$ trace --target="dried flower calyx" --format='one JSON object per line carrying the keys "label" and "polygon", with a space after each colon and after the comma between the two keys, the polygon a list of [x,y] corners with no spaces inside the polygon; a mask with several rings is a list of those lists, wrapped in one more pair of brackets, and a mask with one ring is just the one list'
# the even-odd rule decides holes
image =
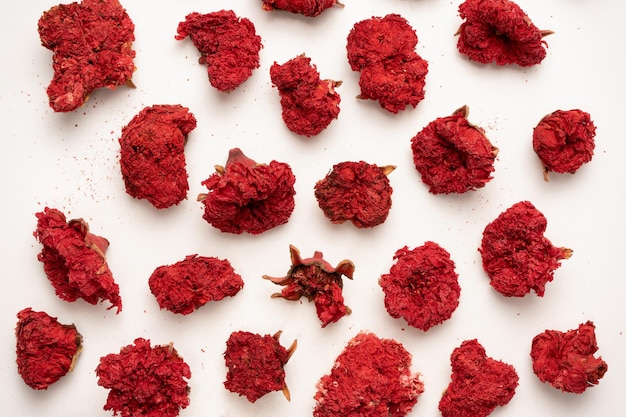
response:
{"label": "dried flower calyx", "polygon": [[432,327],[450,318],[458,306],[461,288],[458,283],[458,275],[455,271],[455,265],[447,251],[434,242],[426,242],[425,244],[412,250],[405,247],[398,250],[393,257],[397,261],[391,268],[389,273],[381,276],[379,282],[385,294],[384,302],[387,310],[392,317],[396,318],[403,317],[410,326],[426,331]]}
{"label": "dried flower calyx", "polygon": [[320,379],[317,385],[317,391],[315,395],[316,405],[313,412],[314,417],[358,416],[365,417],[404,417],[410,412],[424,390],[424,386],[418,375],[410,372],[412,355],[397,341],[390,339],[382,339],[372,333],[362,332],[351,339],[336,360],[331,372]]}
{"label": "dried flower calyx", "polygon": [[425,78],[428,71],[428,63],[417,54],[415,50],[418,40],[415,32],[406,19],[397,14],[390,14],[383,17],[374,17],[356,23],[351,30],[347,38],[347,54],[349,63],[353,71],[360,71],[359,84],[361,91],[359,98],[377,100],[382,108],[395,114],[409,106],[415,107],[424,97]]}
{"label": "dried flower calyx", "polygon": [[268,164],[260,164],[245,156],[239,148],[230,149],[228,160],[225,167],[215,166],[217,172],[201,183],[208,188],[208,193],[203,193],[198,196],[198,200],[204,204],[204,213],[203,218],[210,224],[223,232],[238,234],[245,232],[252,234],[259,234],[280,225],[287,223],[295,207],[295,177],[289,165],[281,162],[272,161]]}
{"label": "dried flower calyx", "polygon": [[266,275],[262,277],[278,285],[286,286],[281,292],[273,294],[272,297],[281,297],[292,301],[299,300],[302,296],[314,302],[318,317],[322,322],[322,328],[336,321],[352,311],[345,306],[342,292],[343,284],[342,275],[352,279],[355,267],[350,260],[342,260],[336,267],[332,267],[328,262],[324,260],[322,252],[316,251],[312,257],[303,259],[295,246],[290,245],[290,252],[292,265],[285,277],[275,278]]}
{"label": "dried flower calyx", "polygon": [[225,363],[228,369],[224,385],[226,389],[245,397],[251,402],[255,402],[260,398],[273,391],[282,391],[286,398],[290,400],[290,394],[286,384],[284,367],[296,349],[297,344],[295,340],[288,349],[279,344],[280,331],[272,335],[261,335],[243,331],[232,332],[226,343],[226,350],[224,354]]}
{"label": "dried flower calyx", "polygon": [[81,107],[95,89],[106,87],[112,89],[117,86],[126,84],[132,87],[131,77],[135,69],[134,62],[135,52],[132,48],[134,37],[134,24],[118,0],[84,0],[79,3],[62,4],[55,6],[43,13],[38,23],[38,30],[43,46],[53,51],[53,65],[54,75],[47,89],[51,109],[57,112],[69,112]]}
{"label": "dried flower calyx", "polygon": [[393,191],[388,176],[395,168],[394,166],[379,166],[362,161],[356,162],[347,161],[335,165],[325,178],[317,182],[315,186],[315,196],[319,205],[326,217],[334,223],[343,223],[350,220],[357,228],[370,228],[383,223],[388,216],[392,203],[391,196]]}
{"label": "dried flower calyx", "polygon": [[533,148],[544,167],[544,179],[548,181],[548,173],[551,171],[559,173],[574,173],[584,164],[591,161],[595,146],[595,139],[596,128],[588,113],[578,109],[570,110],[557,110],[545,116],[533,130]]}
{"label": "dried flower calyx", "polygon": [[458,7],[461,18],[465,19],[457,31],[458,39],[457,48],[461,54],[466,55],[470,60],[485,64],[494,62],[499,65],[515,64],[526,67],[538,64],[546,57],[546,44],[543,37],[554,32],[547,30],[539,30],[525,13],[515,2],[508,0],[466,0]]}
{"label": "dried flower calyx", "polygon": [[476,340],[465,340],[459,347],[455,348],[451,356],[451,365],[452,369],[451,380],[438,405],[443,417],[456,417],[461,416],[484,417],[492,413],[497,406],[503,406],[509,403],[515,393],[519,378],[513,366],[486,356],[485,348]]}
{"label": "dried flower calyx", "polygon": [[37,227],[34,235],[43,246],[42,250],[38,255],[39,261],[43,263],[44,271],[55,289],[56,294],[65,301],[73,302],[80,298],[91,304],[96,304],[103,300],[107,300],[112,304],[110,308],[116,307],[118,314],[122,308],[122,301],[119,294],[119,288],[115,281],[106,261],[105,253],[110,243],[104,238],[90,233],[88,223],[82,219],[75,219],[68,221],[63,213],[56,209],[47,208],[43,211],[36,214],[37,220]]}
{"label": "dried flower calyx", "polygon": [[110,390],[103,410],[110,410],[116,415],[123,417],[147,416],[164,417],[176,417],[180,411],[189,405],[189,393],[190,389],[187,381],[191,376],[190,368],[174,348],[172,344],[151,347],[149,339],[137,338],[132,345],[128,345],[122,348],[118,354],[109,354],[101,358],[96,370],[99,385]]}
{"label": "dried flower calyx", "polygon": [[183,260],[174,264],[156,268],[149,278],[149,288],[156,298],[161,309],[166,309],[174,313],[186,315],[191,313],[200,307],[211,301],[217,301],[234,296],[243,288],[244,283],[240,275],[235,272],[228,260],[223,260],[213,257],[207,257],[195,255],[189,255]]}
{"label": "dried flower calyx", "polygon": [[344,5],[337,0],[262,0],[263,3],[262,8],[267,11],[276,10],[284,10],[296,14],[300,14],[309,17],[313,17],[317,16],[327,9],[335,6],[340,7],[344,7]]}
{"label": "dried flower calyx", "polygon": [[340,111],[339,105],[340,101],[340,96],[334,89],[342,83],[340,81],[326,80],[321,80],[316,66],[312,64],[310,58],[301,55],[282,64],[274,63],[270,68],[270,75],[272,83],[277,87],[281,98],[282,117],[287,127],[294,133],[308,137],[314,136],[322,132],[333,120],[337,118]]}
{"label": "dried flower calyx", "polygon": [[123,128],[119,141],[121,149],[120,154],[120,161],[121,171],[127,193],[134,198],[145,199],[158,209],[166,208],[180,203],[187,195],[189,189],[184,148],[187,141],[187,136],[196,126],[196,119],[189,109],[179,105],[155,105],[145,108],[139,113]]}
{"label": "dried flower calyx", "polygon": [[196,12],[186,15],[185,21],[179,23],[177,31],[176,39],[181,40],[189,36],[194,45],[199,51],[201,55],[199,62],[206,65],[210,84],[218,90],[224,92],[232,91],[249,78],[254,70],[260,66],[260,59],[259,54],[262,47],[261,37],[257,35],[254,24],[247,18],[239,17],[231,10],[222,10],[202,15]]}
{"label": "dried flower calyx", "polygon": [[563,332],[556,330],[546,330],[533,338],[530,355],[532,359],[533,371],[542,382],[547,382],[555,388],[565,392],[580,394],[590,387],[597,385],[608,369],[607,363],[600,357],[594,356],[598,349],[595,333],[595,326],[591,320],[579,325],[578,329],[574,329]]}
{"label": "dried flower calyx", "polygon": [[544,296],[546,282],[552,281],[554,272],[560,265],[560,261],[569,258],[572,254],[572,249],[555,247],[544,235],[547,225],[547,218],[528,201],[522,201],[513,205],[502,213],[484,228],[482,242],[479,251],[482,256],[483,268],[489,277],[491,286],[503,295],[510,297],[521,297],[533,291],[539,296]]}
{"label": "dried flower calyx", "polygon": [[28,307],[17,313],[18,322],[15,332],[17,341],[16,345],[17,363],[18,372],[29,387],[38,390],[44,390],[64,376],[72,370],[82,348],[82,337],[73,324],[69,325],[61,324],[57,319],[44,312],[37,312]]}
{"label": "dried flower calyx", "polygon": [[450,116],[438,118],[431,122],[410,140],[414,164],[424,183],[429,186],[429,192],[435,194],[462,193],[484,187],[492,179],[491,175],[494,171],[494,162],[498,152],[497,148],[493,146],[485,135],[483,129],[469,123],[467,117],[469,110],[466,105],[457,110]]}

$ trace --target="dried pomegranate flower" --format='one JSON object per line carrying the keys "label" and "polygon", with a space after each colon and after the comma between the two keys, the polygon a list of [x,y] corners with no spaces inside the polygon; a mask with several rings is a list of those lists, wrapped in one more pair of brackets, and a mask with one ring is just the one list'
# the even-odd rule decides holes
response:
{"label": "dried pomegranate flower", "polygon": [[254,24],[248,18],[240,18],[231,10],[222,10],[206,14],[194,13],[187,15],[185,21],[179,23],[177,32],[176,39],[181,40],[189,36],[195,46],[201,54],[199,62],[206,65],[210,84],[220,91],[226,92],[234,90],[252,75],[252,71],[260,66],[259,52],[262,47],[261,38],[256,33]]}
{"label": "dried pomegranate flower", "polygon": [[522,201],[513,205],[502,213],[484,229],[482,241],[479,251],[482,256],[483,268],[491,280],[491,286],[506,297],[523,297],[532,290],[540,297],[544,295],[546,283],[552,281],[554,272],[559,267],[561,259],[568,259],[572,254],[572,249],[555,247],[544,235],[547,225],[547,218],[528,201]]}
{"label": "dried pomegranate flower", "polygon": [[485,348],[476,340],[465,340],[459,347],[455,348],[451,356],[451,365],[452,369],[451,380],[438,405],[443,417],[457,417],[461,416],[484,417],[492,413],[497,406],[504,406],[511,400],[515,393],[519,378],[513,366],[486,356]]}
{"label": "dried pomegranate flower", "polygon": [[321,133],[332,121],[338,117],[340,98],[339,94],[335,92],[334,88],[341,85],[341,81],[321,80],[315,65],[311,64],[310,58],[301,55],[282,64],[274,63],[270,68],[271,81],[277,88],[281,97],[282,117],[288,129],[297,134],[309,137]]}
{"label": "dried pomegranate flower", "polygon": [[393,191],[387,176],[394,170],[395,166],[386,166],[380,167],[374,164],[370,164],[363,161],[357,162],[343,162],[334,165],[332,171],[323,179],[317,182],[315,186],[315,196],[319,206],[323,211],[326,217],[334,223],[342,223],[350,220],[357,228],[370,228],[381,224],[386,220],[392,204],[391,197]]}
{"label": "dried pomegranate flower", "polygon": [[332,267],[328,262],[323,259],[323,254],[317,250],[311,258],[301,258],[299,251],[295,246],[290,245],[291,266],[285,277],[276,278],[265,275],[262,277],[278,285],[286,286],[281,292],[273,294],[272,298],[281,297],[294,302],[302,297],[314,302],[318,317],[322,322],[322,328],[346,315],[352,311],[345,306],[342,291],[343,284],[342,275],[352,279],[355,267],[350,260],[342,260],[336,267]]}
{"label": "dried pomegranate flower", "polygon": [[403,317],[410,326],[426,331],[433,326],[441,323],[450,318],[458,305],[461,290],[458,281],[458,275],[455,271],[455,265],[447,251],[434,242],[428,242],[410,251],[406,246],[397,251],[394,256],[395,263],[391,268],[389,274],[385,274],[380,277],[379,283],[385,294],[384,302],[387,310],[392,317],[396,318]]}
{"label": "dried pomegranate flower", "polygon": [[136,52],[131,48],[134,37],[134,25],[126,11],[117,0],[82,0],[84,1],[57,5],[44,12],[38,23],[38,30],[42,45],[53,51],[53,65],[54,75],[47,89],[51,109],[57,112],[70,112],[83,105],[93,91],[103,87],[113,89],[117,86],[125,84],[132,87],[131,77],[135,69],[133,61]]}
{"label": "dried pomegranate flower", "polygon": [[178,204],[186,197],[189,188],[184,149],[187,140],[187,136],[196,126],[196,119],[189,109],[179,105],[155,105],[146,107],[131,120],[122,130],[122,134],[119,141],[121,147],[120,160],[121,170],[127,193],[135,198],[148,200],[155,208],[162,209]]}
{"label": "dried pomegranate flower", "polygon": [[43,246],[42,250],[37,259],[43,263],[44,271],[55,289],[56,294],[65,301],[73,302],[80,298],[93,305],[103,300],[107,300],[112,304],[109,309],[115,307],[118,313],[122,310],[122,301],[119,294],[119,288],[114,280],[105,258],[105,253],[110,243],[104,238],[90,233],[88,223],[82,219],[74,219],[67,222],[64,214],[58,210],[46,207],[44,211],[36,214],[38,221],[34,235]]}
{"label": "dried pomegranate flower", "polygon": [[389,14],[383,17],[374,17],[356,23],[351,30],[347,39],[347,54],[349,63],[353,71],[361,71],[359,82],[361,90],[360,98],[377,100],[383,108],[395,114],[409,106],[415,107],[424,97],[425,77],[428,71],[428,63],[414,51],[418,40],[414,30],[404,18],[397,14]]}
{"label": "dried pomegranate flower", "polygon": [[330,373],[322,377],[317,384],[317,391],[315,395],[316,405],[313,413],[314,417],[358,416],[363,417],[403,417],[410,412],[424,390],[424,386],[418,374],[411,374],[410,370],[412,358],[411,354],[397,341],[390,339],[382,339],[371,333],[361,332],[348,342],[341,354],[337,357]]}
{"label": "dried pomegranate flower", "polygon": [[450,116],[438,118],[430,123],[411,139],[411,146],[414,164],[420,174],[424,183],[429,186],[429,192],[435,194],[462,193],[484,187],[486,183],[492,179],[491,175],[494,170],[494,161],[499,150],[492,145],[484,133],[483,129],[469,123],[467,117],[469,110],[467,106],[463,106]]}
{"label": "dried pomegranate flower", "polygon": [[180,411],[189,405],[189,387],[187,381],[192,375],[188,365],[174,348],[172,344],[151,347],[150,341],[142,338],[136,338],[133,345],[128,345],[122,348],[119,354],[109,354],[101,358],[95,371],[98,378],[98,385],[110,390],[103,410],[110,410],[116,415],[123,417],[148,416],[153,417],[176,417]]}
{"label": "dried pomegranate flower", "polygon": [[594,354],[598,349],[595,333],[595,326],[591,320],[579,325],[578,329],[569,330],[565,332],[554,330],[546,330],[533,338],[530,355],[532,359],[534,372],[542,382],[547,382],[561,391],[581,394],[588,388],[598,384],[608,368],[607,363],[600,357],[595,358]]}
{"label": "dried pomegranate flower", "polygon": [[228,160],[225,167],[216,166],[216,172],[202,183],[210,192],[198,195],[198,201],[202,201],[204,205],[204,213],[203,218],[210,224],[223,232],[238,234],[245,232],[253,234],[258,234],[288,222],[295,206],[294,189],[295,178],[289,165],[281,162],[273,161],[268,165],[260,164],[245,156],[239,148],[230,149]]}
{"label": "dried pomegranate flower", "polygon": [[335,6],[344,7],[344,5],[337,0],[262,0],[263,2],[262,8],[267,11],[276,10],[282,10],[297,14],[301,14],[308,17],[313,17],[317,16],[327,9]]}
{"label": "dried pomegranate flower", "polygon": [[281,390],[289,401],[290,394],[286,384],[284,367],[296,349],[297,344],[295,340],[287,350],[279,344],[280,331],[272,335],[261,335],[243,331],[232,332],[226,343],[226,349],[224,353],[225,363],[228,369],[224,386],[230,391],[246,397],[250,402],[254,402],[268,393]]}
{"label": "dried pomegranate flower", "polygon": [[456,32],[459,36],[457,47],[460,53],[467,56],[470,60],[485,64],[494,62],[498,65],[516,64],[525,67],[539,64],[546,56],[544,36],[549,35],[553,31],[539,30],[525,13],[515,2],[508,0],[465,0],[459,7],[460,16],[465,20]]}
{"label": "dried pomegranate flower", "polygon": [[559,173],[574,173],[584,164],[591,161],[595,145],[595,139],[596,128],[589,114],[578,109],[564,111],[558,110],[544,117],[533,130],[533,147],[544,167],[544,179],[548,181],[548,172],[553,171]]}
{"label": "dried pomegranate flower", "polygon": [[195,255],[188,255],[184,260],[171,265],[157,267],[148,280],[151,292],[155,295],[161,309],[166,309],[172,312],[185,315],[189,314],[210,301],[219,301],[226,297],[233,297],[243,288],[244,283],[240,275],[235,273],[229,261],[211,257],[206,257]]}
{"label": "dried pomegranate flower", "polygon": [[72,370],[82,348],[82,337],[73,324],[67,325],[59,323],[56,317],[52,317],[44,312],[37,312],[28,307],[17,313],[18,323],[15,331],[17,341],[16,345],[17,363],[18,372],[22,377],[25,383],[32,388],[38,390],[44,390]]}

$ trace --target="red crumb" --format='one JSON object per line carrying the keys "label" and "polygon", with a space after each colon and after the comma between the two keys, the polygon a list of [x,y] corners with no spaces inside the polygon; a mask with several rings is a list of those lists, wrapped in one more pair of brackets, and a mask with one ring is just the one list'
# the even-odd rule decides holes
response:
{"label": "red crumb", "polygon": [[56,294],[65,301],[73,302],[80,298],[89,303],[94,305],[103,300],[107,300],[112,304],[109,308],[116,307],[118,314],[122,308],[122,301],[119,294],[119,288],[114,280],[105,258],[105,253],[110,243],[104,238],[90,233],[88,224],[82,219],[74,219],[67,222],[64,214],[58,210],[45,207],[44,211],[36,214],[37,220],[37,227],[34,235],[43,246],[42,250],[38,256],[38,260],[43,263],[45,273],[55,289]]}
{"label": "red crumb", "polygon": [[157,267],[149,279],[149,286],[151,291],[155,296],[161,309],[166,309],[172,312],[185,315],[189,314],[210,301],[217,301],[234,296],[243,288],[244,283],[240,275],[235,273],[229,261],[211,257],[206,257],[195,255],[189,255],[184,260],[171,265]]}
{"label": "red crumb", "polygon": [[548,382],[554,387],[562,391],[579,394],[584,392],[587,388],[597,385],[608,369],[607,363],[600,357],[594,357],[595,353],[598,349],[595,333],[595,326],[590,320],[585,323],[580,324],[578,328],[564,332],[556,330],[547,330],[534,337],[530,354],[532,359],[534,372],[542,382]]}
{"label": "red crumb", "polygon": [[17,313],[18,322],[15,332],[17,341],[16,345],[17,363],[18,372],[29,387],[38,390],[44,390],[72,370],[82,348],[82,337],[74,325],[65,325],[58,322],[57,318],[51,316],[44,312],[35,312],[30,308],[26,308]]}
{"label": "red crumb", "polygon": [[513,366],[497,360],[487,357],[484,347],[475,339],[464,341],[461,346],[455,349],[451,356],[451,365],[452,369],[451,380],[439,403],[439,409],[443,417],[484,417],[492,413],[497,406],[504,406],[511,400],[515,393],[519,378]]}
{"label": "red crumb", "polygon": [[418,374],[411,374],[410,370],[412,358],[411,354],[396,340],[379,338],[373,333],[361,332],[348,342],[341,354],[337,357],[330,373],[322,377],[317,384],[317,391],[314,397],[316,403],[313,413],[314,417],[356,416],[363,417],[403,417],[410,412],[424,390],[424,386]]}
{"label": "red crumb", "polygon": [[554,247],[544,235],[547,225],[547,218],[528,201],[522,201],[513,205],[502,213],[484,229],[482,241],[479,251],[482,256],[483,268],[491,280],[491,286],[503,295],[510,297],[521,297],[533,291],[539,296],[544,296],[546,282],[552,281],[554,272],[560,265],[560,260],[569,258],[572,254],[572,249]]}
{"label": "red crumb", "polygon": [[207,70],[210,84],[220,91],[226,92],[234,90],[252,75],[252,71],[260,66],[259,52],[262,47],[261,38],[256,33],[254,24],[248,18],[240,18],[231,10],[222,10],[206,14],[194,13],[187,15],[185,21],[179,23],[177,32],[176,39],[181,40],[189,36],[195,46],[201,54],[200,63],[207,64]]}
{"label": "red crumb", "polygon": [[56,112],[69,112],[81,107],[95,89],[106,87],[112,89],[120,85],[132,86],[131,77],[135,69],[134,62],[135,52],[132,48],[134,38],[134,25],[126,11],[117,0],[82,0],[84,1],[57,5],[44,12],[38,23],[38,30],[42,45],[53,51],[53,65],[54,75],[47,89],[50,107]]}
{"label": "red crumb", "polygon": [[188,135],[196,126],[196,119],[189,109],[178,105],[156,105],[145,108],[132,119],[122,130],[122,134],[119,140],[121,149],[120,158],[121,170],[127,193],[134,198],[145,199],[158,209],[166,208],[180,203],[187,195],[189,189],[184,150]]}
{"label": "red crumb", "polygon": [[317,16],[327,9],[336,6],[343,7],[343,4],[336,0],[262,0],[263,3],[262,8],[267,11],[276,10],[284,10],[296,14],[300,14],[309,17],[313,17]]}

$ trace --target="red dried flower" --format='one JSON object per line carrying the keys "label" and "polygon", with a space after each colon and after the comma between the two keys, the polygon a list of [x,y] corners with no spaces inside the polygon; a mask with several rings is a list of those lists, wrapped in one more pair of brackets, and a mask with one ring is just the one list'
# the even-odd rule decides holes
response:
{"label": "red dried flower", "polygon": [[204,213],[203,218],[210,224],[223,232],[238,234],[245,232],[253,234],[258,234],[288,222],[295,206],[294,189],[295,178],[289,165],[281,162],[273,161],[268,165],[258,163],[245,156],[239,148],[230,149],[229,156],[225,167],[216,166],[216,172],[202,183],[210,192],[198,195],[198,201],[202,201],[204,205]]}
{"label": "red dried flower", "polygon": [[406,246],[397,251],[394,256],[395,263],[391,268],[389,274],[385,274],[380,277],[379,283],[385,294],[384,302],[387,310],[392,317],[396,318],[403,317],[410,326],[426,331],[430,328],[450,318],[458,305],[461,290],[458,281],[458,275],[455,271],[455,265],[447,251],[434,242],[428,242],[410,251]]}
{"label": "red dried flower", "polygon": [[174,348],[172,344],[150,347],[150,341],[142,338],[136,338],[133,345],[128,345],[122,348],[119,354],[109,354],[101,358],[95,371],[98,378],[98,385],[110,390],[103,410],[112,410],[113,414],[128,417],[142,416],[151,417],[176,417],[180,411],[189,405],[189,393],[190,389],[186,380],[191,377],[190,368]]}
{"label": "red dried flower", "polygon": [[532,290],[540,297],[544,295],[546,283],[552,281],[554,272],[559,267],[561,259],[567,259],[574,253],[571,249],[555,247],[544,235],[547,225],[547,218],[528,201],[522,201],[513,205],[502,213],[484,229],[482,241],[479,251],[482,256],[483,268],[491,280],[491,286],[506,297],[523,297]]}
{"label": "red dried flower", "polygon": [[243,288],[244,283],[240,275],[235,273],[229,261],[211,257],[206,257],[195,255],[188,255],[184,260],[171,265],[157,267],[149,279],[149,286],[151,291],[155,296],[161,309],[166,309],[172,312],[185,315],[189,314],[210,301],[219,301],[226,297],[233,297]]}
{"label": "red dried flower", "polygon": [[201,54],[199,62],[206,65],[210,84],[220,91],[226,92],[234,90],[252,75],[252,71],[260,66],[259,52],[262,47],[261,38],[256,33],[254,24],[248,18],[240,18],[231,10],[222,10],[206,14],[194,13],[187,15],[185,21],[179,23],[177,31],[176,39],[181,40],[189,36],[195,46]]}
{"label": "red dried flower", "polygon": [[548,172],[553,171],[559,173],[574,173],[584,164],[591,161],[595,145],[595,139],[596,128],[589,114],[581,110],[575,109],[566,111],[558,110],[544,117],[533,130],[533,147],[544,167],[544,179],[548,181]]}
{"label": "red dried flower", "polygon": [[17,363],[18,372],[22,377],[25,383],[32,388],[38,390],[44,390],[72,370],[82,348],[82,337],[73,324],[67,325],[59,323],[56,317],[52,317],[44,312],[35,312],[30,308],[26,308],[17,313],[18,323],[15,331],[17,341],[16,345]]}
{"label": "red dried flower", "polygon": [[359,82],[361,90],[360,98],[377,100],[383,108],[393,113],[397,113],[405,109],[407,105],[414,107],[424,98],[425,77],[428,71],[428,63],[419,56],[415,51],[418,39],[412,27],[402,16],[395,14],[390,14],[383,17],[374,17],[356,23],[351,30],[347,38],[347,54],[349,63],[353,71],[361,71]]}
{"label": "red dried flower", "polygon": [[301,14],[308,17],[313,17],[317,16],[327,9],[335,6],[344,7],[338,0],[262,0],[263,2],[262,8],[267,11],[276,10],[282,10],[297,14]]}
{"label": "red dried flower", "polygon": [[120,160],[121,170],[127,193],[135,198],[148,200],[155,208],[162,209],[178,204],[186,197],[189,189],[184,150],[188,135],[196,126],[196,119],[189,109],[178,105],[156,105],[145,108],[132,119],[122,130],[122,134],[119,141],[121,147]]}
{"label": "red dried flower", "polygon": [[516,64],[525,67],[539,64],[546,56],[544,36],[554,32],[539,30],[521,8],[511,0],[466,0],[459,7],[460,16],[465,20],[461,25],[457,32],[459,36],[457,47],[460,53],[467,56],[470,60],[485,64],[494,62],[498,65]]}
{"label": "red dried flower", "polygon": [[113,89],[117,86],[125,84],[132,87],[131,77],[135,69],[133,61],[136,52],[131,48],[134,37],[134,24],[118,0],[84,0],[79,3],[62,4],[52,7],[41,16],[38,23],[38,30],[42,45],[53,51],[53,65],[54,75],[47,89],[51,109],[57,112],[70,112],[83,105],[93,91],[103,87]]}
{"label": "red dried flower", "polygon": [[450,116],[435,119],[410,140],[414,164],[421,176],[424,183],[429,186],[429,192],[434,194],[449,193],[462,193],[484,187],[487,182],[492,179],[491,175],[494,170],[494,161],[499,150],[492,145],[484,133],[483,129],[469,123],[467,117],[469,110],[467,106],[463,106]]}
{"label": "red dried flower", "polygon": [[288,129],[297,134],[309,137],[321,133],[332,121],[338,117],[340,98],[339,94],[335,92],[334,88],[341,85],[341,81],[321,80],[315,65],[311,64],[310,58],[301,55],[282,64],[274,63],[270,69],[271,82],[277,87],[281,98],[282,117]]}
{"label": "red dried flower", "polygon": [[319,206],[323,211],[326,217],[334,223],[342,223],[350,220],[357,228],[370,228],[381,224],[386,220],[392,204],[391,197],[393,191],[387,176],[394,170],[394,166],[380,166],[360,161],[358,162],[344,162],[334,165],[332,171],[323,179],[317,182],[315,186],[315,196]]}
{"label": "red dried flower", "polygon": [[580,324],[578,328],[564,332],[556,330],[546,330],[533,338],[530,355],[532,359],[534,372],[542,382],[547,382],[561,391],[580,394],[588,388],[598,384],[608,368],[607,363],[600,357],[595,358],[594,354],[598,349],[595,333],[595,326],[590,320],[585,323]]}
{"label": "red dried flower", "polygon": [[112,304],[109,308],[116,307],[118,314],[122,308],[122,301],[119,295],[119,288],[114,280],[105,258],[105,253],[110,243],[104,238],[90,233],[88,224],[82,219],[74,219],[67,222],[64,214],[56,209],[51,209],[46,207],[44,211],[36,214],[38,221],[34,235],[43,246],[42,250],[38,256],[38,260],[43,263],[45,273],[55,289],[56,294],[65,301],[73,302],[80,298],[93,305],[103,300],[107,300]]}
{"label": "red dried flower", "polygon": [[287,350],[279,344],[280,331],[271,336],[255,334],[243,331],[232,332],[226,343],[226,350],[224,354],[225,362],[228,369],[224,386],[230,391],[246,397],[250,402],[254,402],[268,393],[281,390],[286,398],[290,400],[290,394],[286,384],[284,366],[296,349],[297,344],[295,340]]}
{"label": "red dried flower", "polygon": [[281,297],[294,302],[302,297],[314,302],[318,317],[322,322],[322,328],[346,315],[352,311],[345,306],[342,291],[343,284],[342,275],[352,279],[355,267],[350,260],[342,260],[336,267],[332,267],[328,262],[323,259],[323,254],[317,250],[311,258],[301,258],[299,251],[295,246],[290,245],[291,266],[285,277],[276,278],[265,275],[262,277],[285,287],[280,293],[273,294],[272,298]]}
{"label": "red dried flower", "polygon": [[443,417],[484,417],[492,413],[497,406],[504,406],[511,400],[515,393],[519,378],[513,366],[486,356],[485,348],[476,340],[465,340],[459,347],[455,348],[451,356],[451,365],[452,369],[451,380],[438,405]]}
{"label": "red dried flower", "polygon": [[348,342],[341,354],[337,357],[330,373],[322,377],[317,384],[317,391],[315,395],[316,405],[313,413],[313,417],[359,416],[364,417],[403,417],[409,413],[424,390],[424,386],[418,375],[410,372],[412,356],[399,342],[391,339],[382,339],[371,333],[361,332]]}

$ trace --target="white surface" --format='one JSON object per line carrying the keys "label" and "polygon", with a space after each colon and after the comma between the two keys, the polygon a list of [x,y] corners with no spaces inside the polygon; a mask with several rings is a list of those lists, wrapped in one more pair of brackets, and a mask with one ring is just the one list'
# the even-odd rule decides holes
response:
{"label": "white surface", "polygon": [[[3,145],[1,171],[3,205],[1,251],[4,300],[0,308],[0,400],[3,416],[109,416],[102,410],[108,391],[98,386],[94,371],[100,357],[145,336],[155,344],[173,343],[192,369],[190,405],[180,416],[311,416],[316,381],[327,372],[347,341],[362,329],[400,341],[413,355],[413,370],[422,373],[426,389],[410,416],[438,416],[437,403],[450,378],[449,354],[465,339],[478,338],[490,356],[515,365],[521,380],[514,399],[492,416],[623,416],[624,334],[624,278],[625,194],[622,179],[626,146],[623,135],[624,60],[618,36],[626,6],[620,1],[518,1],[538,27],[556,32],[548,38],[548,56],[541,65],[529,69],[475,65],[457,53],[454,34],[461,21],[456,10],[460,1],[418,0],[344,0],[345,8],[328,10],[315,19],[261,10],[261,0],[122,2],[136,25],[136,89],[99,90],[78,112],[57,115],[49,108],[45,90],[51,78],[51,53],[40,45],[36,20],[56,0],[13,2],[0,17],[3,40],[0,47],[3,65],[0,92]],[[117,140],[122,127],[146,105],[179,103],[190,108],[199,121],[186,146],[190,186],[189,198],[177,207],[160,211],[125,194],[119,169]],[[202,207],[194,197],[205,190],[200,184],[226,156],[231,147],[241,147],[248,156],[262,163],[274,159],[291,164],[296,176],[296,207],[289,223],[258,236],[221,234],[202,219]],[[395,116],[373,101],[358,101],[358,76],[348,66],[345,50],[346,35],[356,21],[393,12],[405,16],[419,35],[418,53],[430,63],[424,102]],[[531,200],[548,218],[547,236],[554,244],[575,250],[547,286],[545,297],[504,298],[490,287],[477,250],[484,226],[502,211],[519,200]],[[124,306],[121,314],[82,302],[68,303],[56,297],[36,257],[41,248],[32,235],[36,224],[35,214],[46,206],[58,208],[69,217],[85,217],[94,232],[109,239],[108,261],[121,290]],[[483,189],[463,195],[430,195],[413,167],[409,139],[436,117],[445,116],[466,103],[470,108],[469,120],[482,127],[499,151],[493,180]],[[377,279],[389,270],[395,250],[405,245],[416,247],[428,239],[438,242],[453,255],[462,289],[460,305],[450,320],[424,333],[388,316]],[[226,8],[252,20],[263,42],[260,68],[236,91],[226,96],[211,87],[191,41],[175,41],[176,26],[190,11],[209,12]],[[390,176],[394,202],[387,222],[371,230],[358,230],[350,224],[332,225],[317,206],[312,187],[338,161],[361,160],[398,167]],[[32,391],[16,373],[14,331],[17,311],[29,306],[75,324],[84,337],[84,349],[73,372],[45,391]],[[269,67],[303,53],[312,58],[323,78],[343,80],[340,118],[318,137],[308,140],[290,133],[282,123],[278,96],[269,79]],[[600,355],[608,362],[608,371],[600,384],[581,395],[564,394],[539,381],[532,372],[529,354],[531,337],[546,329],[568,330],[589,319],[596,324]],[[192,253],[229,259],[246,284],[236,297],[206,306],[186,317],[159,310],[146,281],[158,265],[171,264]],[[286,367],[291,403],[278,391],[252,403],[222,388],[226,370],[222,356],[229,333],[243,329],[265,334],[283,330],[281,340],[285,346],[298,338],[298,348]],[[280,288],[260,278],[264,274],[280,276],[289,268],[288,244],[295,244],[305,257],[320,249],[332,265],[347,257],[357,265],[354,280],[344,282],[344,298],[354,313],[322,330],[313,303],[269,299]],[[551,182],[543,182],[540,163],[531,149],[531,131],[541,117],[555,109],[582,108],[591,114],[597,127],[595,158],[575,175],[551,175]]]}

